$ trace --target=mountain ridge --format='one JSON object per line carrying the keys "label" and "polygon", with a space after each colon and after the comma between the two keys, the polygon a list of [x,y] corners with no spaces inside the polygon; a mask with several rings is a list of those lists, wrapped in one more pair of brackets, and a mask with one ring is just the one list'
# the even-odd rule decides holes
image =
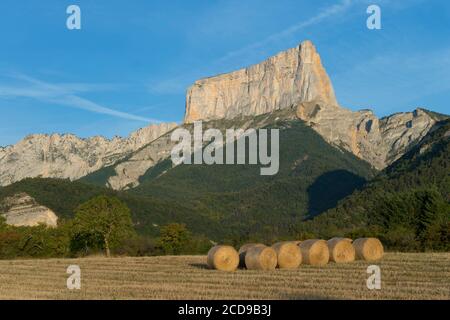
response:
{"label": "mountain ridge", "polygon": [[163,123],[142,128],[130,134],[127,138],[115,137],[110,139],[100,136],[85,138],[80,138],[73,134],[30,134],[16,144],[8,147],[0,148],[0,185],[6,185],[24,178],[37,176],[76,179],[113,163],[127,155],[127,154],[156,139],[163,134],[177,126],[175,123]]}

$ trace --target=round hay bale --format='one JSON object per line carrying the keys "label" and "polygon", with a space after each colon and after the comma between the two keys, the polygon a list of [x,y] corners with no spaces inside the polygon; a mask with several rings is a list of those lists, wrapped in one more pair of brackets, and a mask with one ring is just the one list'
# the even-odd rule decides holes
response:
{"label": "round hay bale", "polygon": [[281,269],[294,269],[298,268],[301,263],[302,259],[300,249],[296,243],[292,241],[290,242],[279,242],[273,245],[272,247],[275,251],[277,255],[278,267]]}
{"label": "round hay bale", "polygon": [[327,243],[325,240],[312,239],[310,240],[302,241],[299,246],[301,251],[302,257],[302,262],[305,264],[320,266],[326,265],[329,261],[329,251]]}
{"label": "round hay bale", "polygon": [[239,252],[239,261],[240,259],[239,266],[240,268],[244,268],[246,267],[245,262],[245,257],[247,252],[251,247],[256,246],[261,246],[265,247],[265,245],[264,244],[256,243],[248,243],[250,244],[245,244],[242,246],[240,248],[238,254]]}
{"label": "round hay bale", "polygon": [[351,262],[355,260],[355,250],[352,244],[352,239],[335,237],[327,241],[328,246],[330,255],[330,261],[338,263],[344,263]]}
{"label": "round hay bale", "polygon": [[277,263],[277,254],[273,248],[262,245],[254,245],[249,248],[246,252],[245,257],[245,264],[248,270],[275,270]]}
{"label": "round hay bale", "polygon": [[238,268],[239,262],[239,256],[237,252],[233,247],[229,246],[222,245],[218,245],[212,248],[211,248],[208,254],[207,260],[207,264],[209,268],[223,271],[234,271]]}
{"label": "round hay bale", "polygon": [[384,251],[383,245],[379,239],[375,238],[360,238],[353,241],[353,246],[355,250],[357,259],[369,261],[375,261],[379,260],[383,257]]}

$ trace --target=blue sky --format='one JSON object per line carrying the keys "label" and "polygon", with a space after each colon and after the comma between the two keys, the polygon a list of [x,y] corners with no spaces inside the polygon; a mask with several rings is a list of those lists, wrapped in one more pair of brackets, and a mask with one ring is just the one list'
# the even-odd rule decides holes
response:
{"label": "blue sky", "polygon": [[[0,145],[12,144],[31,133],[74,133],[82,137],[95,135],[124,136],[150,122],[183,121],[186,88],[196,79],[230,71],[259,62],[276,53],[294,46],[306,39],[313,41],[331,78],[340,104],[353,110],[371,108],[380,116],[421,107],[450,114],[450,2],[442,0],[384,0],[380,1],[350,0],[321,1],[291,0],[153,1],[47,0],[43,1],[2,0],[0,4]],[[82,15],[82,30],[66,29],[66,7],[72,4],[80,5]],[[382,30],[368,30],[366,26],[368,4],[378,4],[382,11]]]}

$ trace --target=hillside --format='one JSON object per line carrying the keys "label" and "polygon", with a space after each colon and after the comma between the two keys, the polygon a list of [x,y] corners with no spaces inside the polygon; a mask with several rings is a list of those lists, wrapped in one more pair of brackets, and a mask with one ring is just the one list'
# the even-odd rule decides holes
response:
{"label": "hillside", "polygon": [[376,173],[369,164],[359,159],[347,151],[342,151],[328,144],[317,133],[300,121],[286,117],[285,119],[271,120],[268,128],[280,128],[280,172],[274,176],[260,176],[259,165],[180,165],[161,175],[166,166],[171,166],[170,160],[162,162],[144,175],[137,188],[126,191],[114,191],[92,183],[95,179],[71,182],[67,180],[47,179],[27,179],[0,190],[0,199],[18,192],[26,192],[32,196],[41,204],[50,208],[63,218],[71,218],[76,206],[98,194],[109,194],[118,196],[131,208],[135,225],[141,234],[155,235],[158,231],[158,226],[173,222],[186,223],[189,229],[198,234],[204,234],[216,241],[230,240],[235,241],[245,238],[277,237],[292,234],[292,225],[335,206],[339,200],[352,193]]}
{"label": "hillside", "polygon": [[99,169],[114,163],[173,129],[178,124],[172,123],[163,123],[155,125],[150,125],[133,132],[127,138],[115,137],[109,140],[101,136],[96,136],[83,139],[72,134],[30,134],[16,144],[4,148],[0,147],[0,185],[5,186],[29,177],[57,178],[75,180]]}
{"label": "hillside", "polygon": [[[252,66],[229,73],[198,80],[187,91],[184,124],[160,124],[141,129],[124,139],[116,138],[109,140],[98,137],[82,139],[72,135],[30,135],[16,145],[0,149],[0,185],[6,186],[0,190],[0,202],[7,197],[23,192],[36,200],[38,204],[55,212],[62,221],[72,218],[76,207],[98,194],[116,195],[131,209],[134,226],[140,234],[153,237],[159,234],[161,226],[174,222],[186,224],[189,230],[198,235],[204,235],[213,241],[238,243],[249,240],[269,242],[286,237],[332,236],[353,233],[378,235],[391,245],[415,249],[436,248],[436,244],[444,243],[449,196],[447,116],[420,108],[379,118],[370,110],[355,111],[341,106],[336,99],[333,87],[315,46],[309,40]],[[280,129],[279,172],[271,176],[261,176],[261,165],[173,165],[169,155],[178,142],[172,141],[171,136],[176,127],[193,133],[196,120],[202,120],[203,131],[216,128],[224,135],[226,129]],[[373,179],[382,168],[382,173]]]}
{"label": "hillside", "polygon": [[161,175],[159,174],[172,164],[167,161],[152,169],[143,176],[138,187],[127,191],[128,194],[156,197],[182,203],[193,203],[209,211],[212,216],[217,217],[217,221],[226,234],[234,237],[257,236],[275,237],[290,234],[292,225],[305,219],[316,215],[336,205],[338,201],[365,183],[366,179],[372,178],[376,172],[366,163],[346,151],[342,151],[329,145],[316,133],[301,121],[295,120],[280,120],[265,128],[280,128],[280,170],[276,176],[260,176],[259,166],[241,165],[182,165],[174,168]]}
{"label": "hillside", "polygon": [[339,202],[337,207],[328,211],[319,217],[298,227],[302,231],[316,233],[325,237],[332,234],[362,234],[379,236],[391,247],[400,247],[414,249],[448,249],[450,239],[450,120],[445,120],[438,123],[424,139],[401,158],[386,169],[362,189],[355,192],[350,196]]}

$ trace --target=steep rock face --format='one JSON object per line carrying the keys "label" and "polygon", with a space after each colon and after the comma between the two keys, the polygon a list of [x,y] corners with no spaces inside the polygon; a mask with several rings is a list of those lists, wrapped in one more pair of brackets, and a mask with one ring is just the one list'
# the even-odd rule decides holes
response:
{"label": "steep rock face", "polygon": [[35,226],[42,224],[51,227],[56,227],[57,225],[58,218],[53,211],[48,208],[37,203],[34,198],[25,193],[18,193],[13,196],[5,198],[0,205],[0,214],[6,218],[6,223],[13,226]]}
{"label": "steep rock face", "polygon": [[15,145],[0,149],[0,185],[8,185],[28,177],[45,177],[77,179],[101,168],[112,164],[134,151],[156,139],[178,125],[174,123],[163,123],[165,124],[152,125],[134,132],[127,139],[116,137],[110,140],[102,137],[94,137],[86,139],[82,139],[70,134],[61,135],[57,134],[50,135],[38,134],[28,136]]}
{"label": "steep rock face", "polygon": [[111,188],[118,190],[133,188],[139,185],[139,178],[146,173],[148,169],[156,165],[160,161],[170,157],[171,148],[176,144],[170,140],[170,134],[165,134],[136,152],[129,158],[124,161],[119,163],[114,167],[115,175],[109,178],[106,185]]}
{"label": "steep rock face", "polygon": [[413,145],[426,135],[437,121],[420,108],[412,112],[395,114],[378,120],[371,110],[363,110],[355,112],[336,106],[326,105],[320,102],[299,103],[296,113],[299,119],[303,120],[321,135],[327,142],[347,150],[370,163],[377,169],[382,169],[399,158]]}
{"label": "steep rock face", "polygon": [[306,41],[297,47],[278,54],[259,64],[233,72],[197,81],[188,91],[186,101],[185,123],[191,123],[197,120],[231,119],[239,115],[258,115],[289,107],[298,103],[316,100],[320,100],[329,105],[337,105],[334,91],[329,78],[321,63],[321,59],[314,46],[310,41]]}

